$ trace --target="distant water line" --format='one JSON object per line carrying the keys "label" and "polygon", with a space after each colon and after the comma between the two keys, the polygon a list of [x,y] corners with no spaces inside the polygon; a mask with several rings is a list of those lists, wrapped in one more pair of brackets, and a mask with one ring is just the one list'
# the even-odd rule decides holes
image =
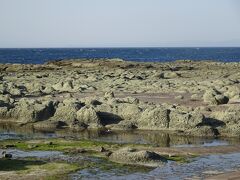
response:
{"label": "distant water line", "polygon": [[105,59],[114,58],[119,58],[125,60],[131,61],[152,62],[162,62],[180,60],[186,59],[191,60],[211,60],[227,62],[240,62],[240,48],[237,47],[233,48],[227,47],[229,48],[44,48],[4,49],[0,49],[0,63],[13,63],[36,64],[42,64],[49,61],[53,60],[74,59],[92,59],[107,58]]}

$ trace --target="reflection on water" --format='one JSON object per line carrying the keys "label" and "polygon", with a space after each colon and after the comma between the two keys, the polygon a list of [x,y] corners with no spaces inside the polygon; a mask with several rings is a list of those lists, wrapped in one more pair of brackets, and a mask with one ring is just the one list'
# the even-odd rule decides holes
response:
{"label": "reflection on water", "polygon": [[174,162],[168,162],[165,166],[156,168],[148,173],[140,173],[142,172],[127,174],[129,175],[118,175],[115,171],[107,172],[96,170],[94,171],[90,169],[84,169],[70,175],[70,178],[74,180],[81,179],[99,179],[103,180],[109,178],[113,180],[126,180],[124,179],[133,180],[137,179],[142,180],[151,180],[156,179],[169,180],[192,179],[204,179],[208,177],[217,173],[232,171],[240,168],[240,163],[239,159],[240,157],[240,153],[232,153],[234,154],[212,155],[196,158],[192,162],[184,164],[178,164]]}
{"label": "reflection on water", "polygon": [[[65,161],[65,162],[82,164],[85,161],[92,162],[96,165],[93,167],[89,167],[78,171],[69,175],[69,179],[75,180],[82,179],[108,179],[118,180],[133,179],[131,180],[140,179],[150,180],[157,179],[168,179],[172,180],[187,179],[204,179],[209,176],[218,173],[226,172],[235,170],[240,168],[240,153],[236,153],[216,155],[208,155],[196,158],[195,158],[189,163],[179,164],[175,162],[170,161],[165,165],[160,167],[148,169],[140,169],[140,167],[136,167],[130,171],[130,166],[119,168],[119,166],[115,166],[110,162],[103,159],[89,157],[85,156],[77,155],[72,156],[55,151],[24,151],[13,149],[9,149],[8,152],[12,154],[14,158],[25,158],[32,157],[42,159],[54,161]],[[104,168],[101,167],[104,163]],[[0,148],[0,152],[2,151]]]}
{"label": "reflection on water", "polygon": [[31,126],[26,125],[24,126],[16,126],[16,125],[12,123],[0,123],[0,140],[15,139],[26,139],[41,138],[45,138],[56,137],[54,132],[41,132],[37,131]]}
{"label": "reflection on water", "polygon": [[233,144],[239,144],[240,140],[237,138],[223,138],[219,139],[207,137],[201,137],[181,136],[177,134],[170,134],[166,132],[156,131],[142,131],[138,130],[130,131],[119,131],[109,132],[102,130],[90,130],[92,131],[87,130],[79,132],[74,132],[68,129],[49,132],[50,131],[37,131],[31,126],[24,126],[20,127],[13,124],[9,124],[0,123],[0,140],[9,139],[30,139],[39,138],[62,137],[66,137],[76,139],[90,139],[110,142],[125,143],[151,144],[156,146],[165,147],[175,146],[179,147],[190,146],[215,146]]}

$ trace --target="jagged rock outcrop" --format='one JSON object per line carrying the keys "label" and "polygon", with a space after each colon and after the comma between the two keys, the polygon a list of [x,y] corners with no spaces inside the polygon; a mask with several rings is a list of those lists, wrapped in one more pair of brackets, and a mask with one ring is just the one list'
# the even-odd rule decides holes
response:
{"label": "jagged rock outcrop", "polygon": [[197,126],[203,122],[204,118],[203,114],[196,112],[191,112],[187,113],[185,112],[181,112],[174,110],[176,111],[171,111],[169,116],[170,120],[169,123],[169,127],[170,129],[181,130],[185,131],[184,130],[196,128]]}
{"label": "jagged rock outcrop", "polygon": [[102,126],[101,121],[98,115],[97,114],[97,113],[93,107],[85,107],[81,108],[81,109],[77,111],[77,115],[76,119],[81,123],[87,124],[86,125],[90,128],[95,128],[100,127]]}
{"label": "jagged rock outcrop", "polygon": [[229,100],[229,98],[223,95],[218,91],[214,89],[209,89],[211,90],[208,90],[204,93],[203,98],[204,102],[205,102],[211,105],[214,105],[227,104]]}
{"label": "jagged rock outcrop", "polygon": [[151,129],[155,130],[160,129],[167,129],[169,126],[170,119],[169,118],[169,110],[163,107],[158,107],[154,108],[149,108],[144,111],[141,116],[137,123],[137,125],[139,129]]}
{"label": "jagged rock outcrop", "polygon": [[52,101],[48,101],[42,102],[31,99],[22,98],[16,103],[14,108],[10,109],[10,111],[11,117],[16,119],[22,123],[36,122],[46,120],[53,116],[55,111],[54,104],[54,102]]}
{"label": "jagged rock outcrop", "polygon": [[67,124],[73,122],[77,119],[77,112],[82,106],[81,102],[79,100],[75,99],[67,99],[60,103],[59,103],[53,118],[52,118],[53,120],[66,122]]}

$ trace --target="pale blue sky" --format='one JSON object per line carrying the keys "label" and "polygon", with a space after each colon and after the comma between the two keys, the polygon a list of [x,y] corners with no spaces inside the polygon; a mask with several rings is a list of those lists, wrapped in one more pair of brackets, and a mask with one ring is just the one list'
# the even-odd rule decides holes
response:
{"label": "pale blue sky", "polygon": [[240,0],[0,0],[0,47],[122,47],[171,46],[240,46]]}

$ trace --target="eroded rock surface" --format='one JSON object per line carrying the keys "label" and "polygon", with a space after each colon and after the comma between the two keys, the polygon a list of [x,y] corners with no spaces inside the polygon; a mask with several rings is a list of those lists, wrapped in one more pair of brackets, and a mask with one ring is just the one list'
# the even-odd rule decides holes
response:
{"label": "eroded rock surface", "polygon": [[135,149],[127,148],[122,148],[124,149],[120,149],[112,153],[109,158],[110,158],[111,161],[127,164],[132,164],[150,166],[158,166],[162,165],[167,162],[167,159],[154,152],[147,151],[143,150],[139,151]]}
{"label": "eroded rock surface", "polygon": [[198,62],[190,61],[180,61],[165,63],[147,63],[129,62],[116,59],[111,60],[80,60],[54,61],[41,65],[15,64],[1,64],[0,69],[0,121],[9,121],[24,124],[31,124],[37,128],[59,128],[68,127],[77,130],[81,130],[87,128],[105,128],[115,130],[130,130],[134,129],[157,130],[167,130],[200,136],[204,135],[213,136],[219,135],[228,136],[239,136],[240,116],[239,112],[240,98],[240,63],[224,63],[205,61]]}

